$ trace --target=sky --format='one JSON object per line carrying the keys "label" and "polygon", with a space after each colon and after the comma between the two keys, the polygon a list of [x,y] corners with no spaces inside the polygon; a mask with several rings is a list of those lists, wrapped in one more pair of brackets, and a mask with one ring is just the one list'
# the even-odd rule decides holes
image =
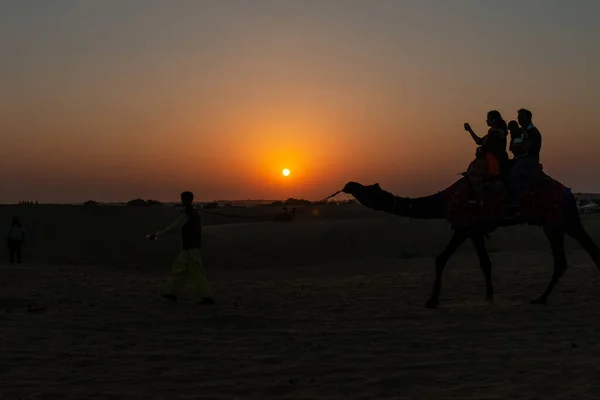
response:
{"label": "sky", "polygon": [[[112,0],[94,1],[0,0],[0,204],[34,199],[41,202],[124,201],[137,197],[174,201],[182,190],[193,190],[199,200],[321,198],[341,188],[348,181],[375,184],[404,197],[435,193],[453,183],[474,157],[475,145],[462,127],[468,121],[479,135],[485,133],[486,112],[497,108],[507,120],[516,119],[516,109],[529,108],[543,137],[542,162],[547,173],[575,191],[600,192],[598,106],[600,83],[600,3],[596,0],[287,0]],[[288,178],[280,173],[285,167],[292,171]]]}

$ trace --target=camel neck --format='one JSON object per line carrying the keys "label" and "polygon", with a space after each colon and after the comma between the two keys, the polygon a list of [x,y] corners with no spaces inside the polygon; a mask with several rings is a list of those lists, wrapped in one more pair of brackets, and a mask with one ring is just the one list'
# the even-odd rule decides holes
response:
{"label": "camel neck", "polygon": [[440,219],[445,217],[445,210],[443,198],[440,194],[436,194],[428,196],[415,198],[408,198],[395,196],[391,210],[389,212],[401,216],[418,219]]}

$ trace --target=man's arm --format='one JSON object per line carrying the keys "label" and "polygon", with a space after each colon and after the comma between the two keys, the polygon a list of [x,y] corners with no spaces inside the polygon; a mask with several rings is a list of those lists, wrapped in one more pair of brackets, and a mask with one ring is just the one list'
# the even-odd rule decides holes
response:
{"label": "man's arm", "polygon": [[524,141],[520,143],[515,143],[513,147],[514,147],[515,150],[519,152],[523,152],[528,151],[530,147],[532,147],[535,143],[540,141],[541,139],[541,135],[537,132],[529,132],[528,134],[528,138]]}
{"label": "man's arm", "polygon": [[173,222],[173,223],[164,229],[159,231],[154,234],[157,237],[159,237],[167,235],[181,228],[188,220],[187,214],[183,213]]}
{"label": "man's arm", "polygon": [[513,143],[511,147],[511,151],[514,152],[518,153],[522,153],[528,150],[531,146],[531,142],[532,141],[528,140],[520,143]]}

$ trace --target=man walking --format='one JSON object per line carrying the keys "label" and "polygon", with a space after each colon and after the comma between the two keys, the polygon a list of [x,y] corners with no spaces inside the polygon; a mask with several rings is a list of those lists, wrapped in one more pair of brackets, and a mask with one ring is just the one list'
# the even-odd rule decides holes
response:
{"label": "man walking", "polygon": [[163,298],[175,301],[189,279],[193,285],[194,285],[201,299],[199,304],[206,305],[211,305],[215,303],[207,282],[201,256],[201,220],[199,212],[194,208],[193,204],[194,196],[192,192],[186,191],[181,194],[181,201],[184,208],[179,218],[172,224],[168,227],[158,232],[147,235],[148,240],[154,241],[159,237],[164,236],[177,230],[181,230],[182,244],[182,248],[180,253],[172,267],[172,275],[169,290],[165,293],[160,293]]}

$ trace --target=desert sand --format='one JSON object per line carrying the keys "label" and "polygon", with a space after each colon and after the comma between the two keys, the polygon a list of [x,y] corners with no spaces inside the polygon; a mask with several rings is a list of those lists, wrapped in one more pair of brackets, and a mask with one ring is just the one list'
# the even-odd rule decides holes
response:
{"label": "desert sand", "polygon": [[[567,242],[570,267],[545,307],[527,304],[544,290],[552,271],[552,257],[542,232],[534,227],[516,227],[497,230],[488,244],[492,258],[496,300],[492,306],[484,304],[484,282],[470,242],[450,261],[445,273],[439,310],[424,309],[434,278],[433,260],[450,236],[446,222],[409,220],[367,210],[357,205],[319,207],[290,223],[250,222],[206,216],[204,253],[207,273],[218,303],[214,308],[195,305],[191,290],[177,303],[165,302],[158,296],[178,249],[177,236],[148,244],[143,235],[170,222],[177,212],[168,208],[141,208],[45,206],[0,207],[0,221],[7,223],[14,212],[22,217],[29,235],[24,251],[25,265],[6,266],[6,249],[0,249],[0,399],[530,399],[599,399],[600,273],[589,257],[572,240]],[[600,244],[600,218],[594,215],[583,218],[590,235]]]}

